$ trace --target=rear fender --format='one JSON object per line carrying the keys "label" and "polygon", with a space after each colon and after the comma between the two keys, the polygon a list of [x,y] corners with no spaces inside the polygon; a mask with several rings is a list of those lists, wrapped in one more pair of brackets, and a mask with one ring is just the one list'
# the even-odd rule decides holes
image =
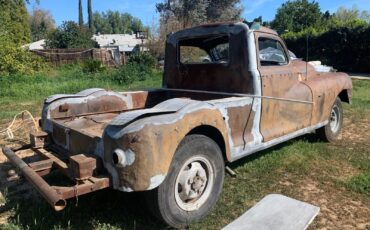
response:
{"label": "rear fender", "polygon": [[[128,192],[135,191],[144,191],[153,189],[160,185],[165,179],[177,148],[181,142],[191,131],[200,126],[209,126],[219,130],[224,140],[226,152],[226,156],[230,158],[228,135],[227,128],[223,116],[219,110],[207,105],[208,108],[201,108],[194,110],[190,107],[183,112],[150,117],[138,120],[123,128],[112,126],[107,127],[104,136],[104,158],[105,166],[112,176],[114,188],[119,190]],[[119,149],[128,156],[126,157],[131,159],[129,163],[122,165],[118,165],[113,162],[113,152]]]}

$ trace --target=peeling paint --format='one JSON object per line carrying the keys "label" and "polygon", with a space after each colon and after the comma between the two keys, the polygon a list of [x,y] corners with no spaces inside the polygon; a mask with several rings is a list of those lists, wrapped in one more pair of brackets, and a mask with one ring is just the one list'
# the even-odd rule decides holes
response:
{"label": "peeling paint", "polygon": [[134,190],[132,188],[123,186],[118,188],[117,189],[123,192],[134,192]]}
{"label": "peeling paint", "polygon": [[165,180],[166,176],[166,174],[159,174],[161,175],[157,175],[151,178],[150,181],[150,185],[147,190],[151,190],[157,187]]}
{"label": "peeling paint", "polygon": [[125,96],[119,93],[114,92],[110,91],[106,91],[101,89],[92,89],[90,90],[86,90],[79,93],[75,95],[56,95],[46,99],[42,112],[42,118],[43,124],[42,124],[44,131],[51,133],[52,131],[51,112],[52,111],[56,110],[61,106],[66,104],[71,105],[78,105],[85,104],[89,101],[95,100],[99,101],[99,98],[107,96],[117,97],[126,103],[126,108],[132,108],[133,104],[131,95],[129,94]]}
{"label": "peeling paint", "polygon": [[131,166],[135,161],[135,154],[131,149],[127,149],[129,150],[125,151],[126,156],[127,166]]}

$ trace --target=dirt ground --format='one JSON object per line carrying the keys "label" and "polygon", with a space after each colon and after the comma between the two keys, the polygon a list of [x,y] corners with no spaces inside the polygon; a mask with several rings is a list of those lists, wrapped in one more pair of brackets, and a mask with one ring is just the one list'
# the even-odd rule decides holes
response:
{"label": "dirt ground", "polygon": [[[312,172],[308,177],[295,181],[291,181],[288,179],[280,182],[284,187],[297,186],[299,189],[294,191],[296,198],[317,206],[321,208],[320,213],[312,225],[310,229],[317,229],[321,230],[334,229],[363,229],[370,230],[370,204],[369,200],[363,201],[358,197],[352,193],[350,193],[344,188],[340,188],[330,181],[323,184],[321,184],[317,181],[312,179],[313,176],[322,177],[325,172],[321,172],[319,176],[314,174],[318,172]],[[363,148],[370,148],[370,120],[362,120],[354,122],[349,119],[344,119],[344,129],[342,140],[347,140],[337,144],[343,147],[345,146],[350,149],[359,146]],[[341,171],[340,176],[344,178],[348,178],[357,174],[358,169],[349,164],[340,164]]]}
{"label": "dirt ground", "polygon": [[[0,224],[6,223],[8,217],[12,214],[7,209],[5,202],[4,194],[7,196],[17,197],[21,198],[23,193],[24,195],[26,190],[27,196],[31,195],[35,192],[29,184],[23,181],[14,181],[12,182],[7,180],[8,176],[8,170],[13,169],[11,165],[7,160],[7,159],[0,148]],[[14,132],[15,139],[9,140],[5,134],[0,135],[0,147],[3,146],[17,147],[28,143],[28,136],[29,132],[33,130],[33,126],[30,122],[25,122],[22,128]],[[28,157],[32,157],[34,154],[28,151],[19,151],[19,156],[23,158]],[[0,130],[4,130],[8,124],[0,126]]]}

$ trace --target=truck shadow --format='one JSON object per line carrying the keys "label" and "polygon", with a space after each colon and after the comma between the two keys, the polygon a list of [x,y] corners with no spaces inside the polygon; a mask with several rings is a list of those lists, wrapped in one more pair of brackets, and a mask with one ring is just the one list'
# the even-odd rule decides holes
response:
{"label": "truck shadow", "polygon": [[34,191],[27,191],[35,194],[27,198],[22,198],[8,199],[5,211],[9,211],[12,215],[7,221],[25,229],[92,229],[96,228],[103,229],[165,229],[166,227],[152,216],[146,207],[142,193],[123,193],[109,189],[69,200],[66,208],[60,212],[53,211],[49,204],[40,197]]}
{"label": "truck shadow", "polygon": [[[124,193],[111,189],[107,189],[69,200],[66,208],[60,212],[55,212],[50,206],[25,179],[21,179],[11,182],[6,181],[8,170],[15,169],[9,162],[0,163],[0,192],[5,196],[5,205],[3,198],[0,202],[0,229],[3,229],[1,225],[5,218],[7,223],[13,224],[21,229],[92,229],[96,228],[103,229],[164,229],[169,228],[158,221],[148,210],[144,197],[145,193]],[[56,172],[54,172],[44,178],[49,182],[54,185],[62,186],[70,183],[66,177]],[[35,156],[26,156],[22,158],[26,162],[35,161]],[[9,144],[11,145],[18,146],[26,143],[15,141]]]}
{"label": "truck shadow", "polygon": [[[67,206],[63,211],[55,212],[50,206],[25,179],[21,179],[11,182],[6,181],[7,171],[15,168],[8,162],[0,163],[0,190],[5,198],[5,204],[1,204],[4,200],[0,201],[0,220],[7,219],[7,223],[13,224],[21,229],[93,229],[97,228],[102,229],[165,229],[167,228],[150,213],[146,205],[144,193],[124,193],[111,189],[107,189],[68,200]],[[44,179],[54,185],[62,186],[70,183],[66,177],[57,172],[53,172]],[[24,157],[26,163],[32,157]],[[2,227],[0,221],[0,229],[4,229]]]}

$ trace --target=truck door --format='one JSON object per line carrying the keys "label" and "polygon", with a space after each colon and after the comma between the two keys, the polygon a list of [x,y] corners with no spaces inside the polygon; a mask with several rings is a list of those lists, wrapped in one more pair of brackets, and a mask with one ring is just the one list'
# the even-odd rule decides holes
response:
{"label": "truck door", "polygon": [[260,128],[264,141],[266,142],[304,128],[310,125],[312,109],[313,105],[312,100],[312,93],[309,87],[304,83],[305,77],[298,73],[294,68],[286,47],[283,41],[276,35],[261,33],[256,33],[256,44],[258,56],[258,65],[261,77],[262,97],[262,108]]}

